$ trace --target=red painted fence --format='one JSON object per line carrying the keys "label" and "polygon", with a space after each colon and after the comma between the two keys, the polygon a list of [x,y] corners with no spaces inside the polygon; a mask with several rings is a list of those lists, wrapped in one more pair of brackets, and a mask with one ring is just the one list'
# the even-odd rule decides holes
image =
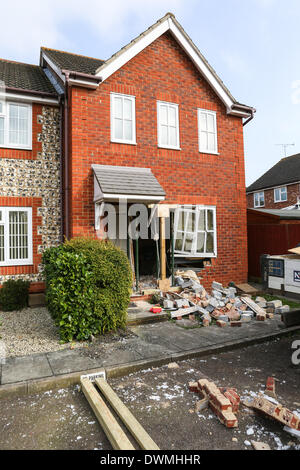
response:
{"label": "red painted fence", "polygon": [[289,249],[295,247],[300,241],[300,224],[287,224],[270,223],[266,224],[260,224],[248,225],[247,229],[248,231],[248,276],[260,277],[260,256],[263,254],[279,255],[277,254],[287,254]]}

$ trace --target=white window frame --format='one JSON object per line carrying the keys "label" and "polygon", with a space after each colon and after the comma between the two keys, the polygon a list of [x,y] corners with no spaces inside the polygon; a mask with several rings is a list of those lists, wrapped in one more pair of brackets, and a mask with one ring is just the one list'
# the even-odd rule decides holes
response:
{"label": "white window frame", "polygon": [[[197,109],[198,130],[198,136],[199,152],[208,154],[219,155],[218,150],[218,146],[217,125],[217,115],[216,111],[209,110],[200,108]],[[205,149],[202,145],[201,139],[200,116],[201,112],[207,115],[211,115],[213,117],[215,130],[214,135],[215,147],[215,151],[211,151],[207,149]]]}
{"label": "white window frame", "polygon": [[[158,147],[161,148],[180,150],[181,150],[180,145],[180,141],[179,120],[179,106],[178,104],[164,101],[157,101],[157,125],[158,143]],[[160,119],[160,109],[161,105],[167,106],[169,108],[173,108],[175,109],[176,129],[176,135],[177,145],[174,146],[161,143],[161,135],[160,126],[161,128]]]}
{"label": "white window frame", "polygon": [[[136,145],[136,117],[135,100],[135,96],[111,92],[110,95],[110,112],[111,134],[111,142],[127,144]],[[124,98],[128,99],[131,101],[132,105],[132,140],[123,139],[119,139],[115,137],[114,108],[114,98],[117,97],[121,97],[124,101]],[[123,131],[124,129],[124,118],[122,118],[123,124]]]}
{"label": "white window frame", "polygon": [[[32,207],[18,207],[12,206],[6,207],[0,206],[0,212],[2,212],[2,217],[0,221],[0,225],[4,226],[4,261],[0,261],[0,267],[5,266],[33,265],[33,254],[32,231]],[[14,211],[21,212],[27,212],[28,230],[28,257],[20,259],[10,259],[9,256],[9,213]]]}
{"label": "white window frame", "polygon": [[[191,251],[186,251],[174,250],[174,257],[197,258],[217,258],[217,231],[216,210],[216,206],[198,205],[183,205],[175,209],[174,224],[174,249],[175,247],[176,239],[176,235],[178,231],[179,214],[180,212],[189,213],[195,213],[196,215],[194,237],[192,249]],[[206,247],[207,233],[213,233],[214,247],[214,252],[196,252],[197,237],[197,233],[201,232],[205,233],[205,245]],[[205,223],[206,225],[205,230],[198,230],[198,223],[200,212],[204,210],[209,210],[213,212],[213,230],[207,228],[207,217],[205,214]],[[183,243],[183,247],[184,245],[187,231],[188,218],[186,217],[184,221],[185,225],[184,230]]]}
{"label": "white window frame", "polygon": [[[264,207],[265,203],[264,196],[264,191],[259,191],[261,192],[256,192],[253,194],[254,202],[254,208]],[[260,195],[263,195],[263,204],[260,204]],[[256,202],[256,195],[258,195],[258,205]]]}
{"label": "white window frame", "polygon": [[[282,202],[286,202],[288,198],[287,191],[287,186],[282,186],[280,187],[274,188],[274,201],[275,203]],[[282,197],[282,190],[285,189],[286,198],[284,200]],[[276,198],[276,191],[279,191],[279,195],[280,195],[279,199]]]}
{"label": "white window frame", "polygon": [[[0,148],[8,148],[26,150],[32,150],[32,105],[27,103],[11,101],[1,101],[2,107],[2,113],[0,113],[0,117],[4,117],[4,143],[0,144]],[[15,105],[24,107],[28,109],[28,139],[27,144],[11,144],[9,141],[9,115],[10,105]]]}

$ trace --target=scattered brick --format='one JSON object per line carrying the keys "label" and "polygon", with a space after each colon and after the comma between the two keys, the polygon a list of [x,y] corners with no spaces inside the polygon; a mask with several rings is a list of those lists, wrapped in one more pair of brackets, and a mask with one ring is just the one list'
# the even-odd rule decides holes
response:
{"label": "scattered brick", "polygon": [[240,321],[231,321],[230,324],[231,327],[240,327],[242,326],[242,322]]}

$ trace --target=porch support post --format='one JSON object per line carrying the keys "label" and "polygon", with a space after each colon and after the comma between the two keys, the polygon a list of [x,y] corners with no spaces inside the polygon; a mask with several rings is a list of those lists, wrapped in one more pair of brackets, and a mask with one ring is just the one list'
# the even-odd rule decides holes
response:
{"label": "porch support post", "polygon": [[171,253],[171,268],[172,282],[172,286],[176,285],[175,284],[174,271],[174,212],[170,211],[170,235]]}
{"label": "porch support post", "polygon": [[136,285],[136,289],[138,292],[139,286],[139,251],[138,238],[136,238],[135,243],[135,263],[135,269]]}
{"label": "porch support post", "polygon": [[166,261],[165,232],[165,219],[164,217],[160,217],[160,241],[161,261],[161,279],[164,280],[166,279]]}

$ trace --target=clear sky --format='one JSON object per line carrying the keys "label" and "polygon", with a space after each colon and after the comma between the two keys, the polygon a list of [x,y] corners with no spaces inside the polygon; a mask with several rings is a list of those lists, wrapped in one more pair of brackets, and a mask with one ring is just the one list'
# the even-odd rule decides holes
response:
{"label": "clear sky", "polygon": [[2,1],[0,8],[1,25],[0,32],[0,57],[37,64],[39,60],[39,47],[45,46],[105,59],[122,47],[170,10],[179,21],[238,101],[255,107],[257,111],[254,120],[245,127],[246,184],[251,183],[284,156],[283,148],[274,144],[295,143],[293,147],[287,147],[287,155],[300,152],[300,140],[299,136],[300,118],[300,6],[299,0],[188,0],[50,0]]}

